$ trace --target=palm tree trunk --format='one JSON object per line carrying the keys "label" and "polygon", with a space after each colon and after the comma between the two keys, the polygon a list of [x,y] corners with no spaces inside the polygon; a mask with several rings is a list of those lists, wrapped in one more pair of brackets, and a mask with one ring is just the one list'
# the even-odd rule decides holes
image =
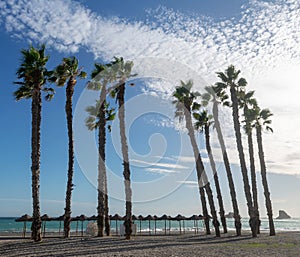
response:
{"label": "palm tree trunk", "polygon": [[259,155],[261,170],[262,182],[264,189],[265,201],[269,222],[270,236],[274,236],[275,234],[275,230],[273,218],[272,205],[270,197],[270,194],[268,186],[266,171],[266,167],[264,158],[264,154],[262,142],[262,138],[261,127],[259,126],[256,127],[257,141],[258,145]]}
{"label": "palm tree trunk", "polygon": [[70,237],[71,210],[71,201],[73,186],[74,161],[74,145],[73,134],[72,121],[73,117],[72,110],[72,101],[74,91],[74,87],[76,83],[75,79],[72,77],[70,77],[66,89],[66,101],[65,110],[67,119],[68,139],[68,144],[69,148],[68,153],[68,159],[69,157],[68,164],[67,185],[65,203],[64,226],[64,237],[66,238]]}
{"label": "palm tree trunk", "polygon": [[206,143],[206,147],[210,162],[211,167],[214,175],[214,179],[217,195],[220,211],[220,217],[224,232],[225,233],[227,233],[227,227],[225,215],[224,207],[221,190],[217,171],[210,144],[210,140],[209,127],[208,125],[205,125],[205,133]]}
{"label": "palm tree trunk", "polygon": [[253,203],[257,215],[257,219],[258,221],[256,225],[257,225],[257,234],[260,234],[260,223],[258,207],[258,196],[257,189],[256,174],[255,169],[254,152],[253,147],[252,132],[250,129],[247,134],[249,151],[250,166],[251,178],[252,185]]}
{"label": "palm tree trunk", "polygon": [[[210,205],[211,213],[213,220],[213,224],[215,228],[215,232],[217,237],[220,237],[219,222],[218,222],[215,208],[213,198],[212,192],[208,181],[207,180],[205,172],[204,167],[198,147],[196,141],[192,123],[191,116],[190,108],[189,106],[185,106],[184,111],[184,113],[186,121],[186,128],[187,128],[191,143],[193,149],[196,166],[197,176],[199,188],[203,187],[201,181],[203,180],[205,185],[203,186],[205,187],[208,198],[209,203]],[[203,179],[202,175],[205,175]]]}
{"label": "palm tree trunk", "polygon": [[32,143],[31,141],[32,151],[31,155],[32,163],[31,169],[32,173],[32,187],[33,209],[33,220],[31,228],[32,232],[31,237],[36,243],[42,240],[41,228],[42,224],[40,213],[39,189],[40,185],[40,137],[41,115],[41,107],[42,103],[41,94],[41,86],[39,83],[35,83],[32,98]]}
{"label": "palm tree trunk", "polygon": [[130,169],[128,152],[128,148],[126,135],[125,124],[125,107],[124,103],[125,93],[125,83],[122,83],[119,88],[118,94],[117,96],[119,105],[118,116],[120,124],[120,134],[122,149],[123,161],[124,169],[123,173],[124,179],[125,192],[126,204],[126,209],[125,213],[126,213],[124,224],[125,225],[125,229],[126,239],[130,239],[132,232],[132,195],[130,175]]}
{"label": "palm tree trunk", "polygon": [[206,231],[206,234],[209,235],[211,234],[210,227],[210,218],[207,210],[207,206],[206,201],[204,188],[200,185],[199,186],[199,182],[198,181],[199,189],[199,190],[201,202],[203,214],[205,227]]}
{"label": "palm tree trunk", "polygon": [[231,99],[232,103],[232,113],[235,133],[236,137],[236,141],[239,157],[242,175],[243,179],[244,189],[246,197],[247,205],[248,209],[248,213],[250,217],[249,224],[251,228],[253,238],[257,236],[257,228],[256,230],[257,224],[257,219],[255,211],[253,205],[252,199],[247,170],[244,153],[243,150],[242,139],[241,135],[239,118],[238,101],[236,90],[234,86],[230,86]]}
{"label": "palm tree trunk", "polygon": [[99,237],[103,237],[104,220],[105,210],[105,176],[106,172],[105,161],[105,153],[106,133],[106,129],[105,110],[106,88],[104,85],[101,90],[100,97],[100,104],[101,102],[99,113],[99,119],[100,127],[99,125],[98,144],[99,144],[98,149],[99,153],[98,162],[98,205],[97,209],[98,213],[97,219],[98,231],[98,235]]}
{"label": "palm tree trunk", "polygon": [[220,224],[217,218],[217,215],[214,203],[212,191],[209,182],[207,182],[204,187],[208,197],[208,200],[210,207],[212,218],[213,219],[212,222],[215,229],[215,231],[216,237],[220,237],[220,230],[219,228]]}
{"label": "palm tree trunk", "polygon": [[109,211],[108,198],[108,194],[107,179],[107,175],[105,170],[104,177],[104,203],[105,209],[104,214],[105,230],[105,234],[108,236],[110,236],[110,224]]}
{"label": "palm tree trunk", "polygon": [[220,124],[218,117],[218,105],[217,101],[213,101],[213,113],[216,131],[217,131],[218,138],[220,145],[222,153],[224,163],[228,181],[230,192],[233,209],[234,217],[235,221],[236,235],[239,236],[241,235],[241,224],[238,205],[237,201],[235,188],[229,161],[225,144]]}

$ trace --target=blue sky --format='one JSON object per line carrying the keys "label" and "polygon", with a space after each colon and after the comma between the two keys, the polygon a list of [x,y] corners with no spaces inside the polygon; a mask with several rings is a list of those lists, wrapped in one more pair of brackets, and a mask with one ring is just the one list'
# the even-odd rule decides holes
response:
{"label": "blue sky", "polygon": [[[201,212],[193,165],[193,157],[185,131],[173,118],[174,109],[171,104],[171,94],[180,79],[186,80],[192,78],[195,83],[195,88],[201,91],[203,87],[217,81],[215,72],[224,70],[231,63],[236,65],[249,82],[249,89],[255,90],[260,104],[271,109],[274,114],[274,134],[264,134],[265,152],[269,175],[269,180],[275,215],[283,208],[293,216],[300,217],[300,206],[295,206],[299,192],[300,137],[297,131],[300,124],[298,99],[300,88],[297,72],[300,67],[299,1],[295,0],[256,1],[236,0],[228,2],[219,0],[207,1],[107,1],[103,2],[83,0],[79,1],[23,1],[12,0],[0,2],[1,78],[1,110],[0,205],[0,216],[18,216],[24,213],[31,213],[30,139],[31,131],[30,101],[15,102],[12,95],[16,87],[12,82],[16,80],[15,73],[20,61],[20,49],[28,47],[29,43],[37,45],[46,41],[49,58],[48,69],[55,67],[64,56],[76,55],[80,63],[89,74],[95,61],[108,61],[115,55],[134,61],[138,76],[134,81],[136,86],[128,88],[126,110],[132,172],[135,214],[173,214],[181,213],[187,215]],[[57,88],[55,98],[51,103],[43,102],[41,165],[41,212],[55,216],[63,213],[67,167],[67,139],[64,108],[65,95],[64,88]],[[73,214],[96,214],[96,190],[97,154],[95,135],[84,127],[85,107],[93,104],[98,93],[85,91],[85,81],[78,81],[74,99],[74,124],[76,159],[74,179]],[[118,132],[118,119],[113,124],[112,133],[108,135],[107,152],[107,164],[109,175],[110,213],[124,213],[122,171]],[[230,110],[223,110],[222,122],[235,179],[242,216],[247,216],[245,201],[232,128]],[[231,211],[229,192],[216,135],[212,131],[212,141],[216,158],[227,212]],[[262,189],[259,183],[260,211],[265,216],[265,210]],[[199,135],[200,148],[205,147]],[[201,151],[206,162],[205,151]]]}

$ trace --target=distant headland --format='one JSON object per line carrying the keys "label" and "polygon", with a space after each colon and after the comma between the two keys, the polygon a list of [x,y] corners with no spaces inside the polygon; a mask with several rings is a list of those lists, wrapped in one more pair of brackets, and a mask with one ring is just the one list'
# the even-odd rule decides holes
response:
{"label": "distant headland", "polygon": [[283,210],[279,210],[279,216],[275,219],[289,219],[292,217],[290,216]]}

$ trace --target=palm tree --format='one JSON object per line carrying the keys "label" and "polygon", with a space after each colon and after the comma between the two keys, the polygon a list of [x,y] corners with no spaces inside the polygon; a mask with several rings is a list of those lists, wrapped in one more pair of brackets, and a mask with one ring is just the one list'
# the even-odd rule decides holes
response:
{"label": "palm tree", "polygon": [[244,78],[238,78],[241,70],[236,70],[234,66],[230,65],[226,70],[225,73],[221,72],[216,73],[221,80],[221,82],[216,83],[217,92],[222,91],[229,88],[231,97],[232,111],[233,120],[237,146],[239,157],[242,175],[248,210],[248,213],[250,217],[249,223],[251,228],[253,238],[257,236],[257,216],[253,204],[251,192],[249,182],[244,152],[243,149],[242,138],[240,129],[239,112],[239,102],[237,93],[240,89],[245,87],[248,84]]}
{"label": "palm tree", "polygon": [[126,201],[125,208],[125,213],[126,213],[124,222],[126,239],[130,239],[132,232],[132,193],[130,175],[130,166],[128,154],[128,147],[126,134],[125,123],[125,104],[124,106],[125,98],[125,88],[126,80],[130,77],[135,76],[135,74],[130,74],[133,66],[133,62],[131,61],[124,62],[123,58],[114,57],[114,61],[112,63],[117,74],[116,75],[119,79],[118,87],[111,91],[111,95],[114,99],[115,96],[119,106],[118,109],[118,116],[120,124],[120,134],[122,150],[123,160],[123,165],[124,169],[123,171],[125,191],[125,197]]}
{"label": "palm tree", "polygon": [[87,74],[81,70],[78,66],[78,59],[75,57],[68,58],[64,58],[61,64],[57,66],[54,72],[52,80],[59,86],[64,86],[67,82],[66,91],[66,100],[65,109],[67,121],[68,137],[68,161],[67,184],[65,203],[64,224],[64,237],[70,237],[71,210],[71,201],[73,186],[74,162],[74,151],[73,126],[73,115],[72,111],[73,105],[73,97],[74,89],[76,85],[76,78],[78,77],[82,79],[86,77]]}
{"label": "palm tree", "polygon": [[214,175],[214,179],[217,195],[220,211],[220,217],[224,232],[225,233],[227,233],[227,227],[225,215],[224,207],[221,190],[217,171],[215,162],[213,156],[211,147],[210,142],[210,127],[213,123],[212,119],[212,115],[209,115],[207,111],[203,110],[201,113],[195,112],[194,111],[193,115],[196,121],[195,124],[195,128],[202,133],[204,132],[205,136],[206,147],[211,167]]}
{"label": "palm tree", "polygon": [[239,99],[240,107],[243,108],[244,121],[244,130],[247,136],[248,144],[249,155],[250,165],[251,180],[252,188],[253,199],[253,203],[257,216],[258,221],[257,224],[257,232],[259,235],[260,231],[260,223],[258,205],[258,198],[257,187],[255,167],[254,152],[253,142],[252,135],[253,123],[255,119],[255,110],[251,109],[258,105],[255,98],[253,98],[254,92],[255,91],[251,91],[247,93],[243,90],[239,92],[238,91],[239,97]]}
{"label": "palm tree", "polygon": [[46,100],[51,100],[54,93],[53,89],[45,87],[46,81],[50,73],[46,68],[46,64],[49,58],[50,57],[45,55],[45,45],[42,45],[39,50],[31,46],[27,49],[21,50],[22,57],[22,61],[16,73],[18,79],[23,80],[19,82],[14,83],[20,85],[19,89],[14,94],[16,100],[32,98],[32,104],[31,108],[32,116],[31,155],[32,164],[31,168],[32,176],[32,187],[33,209],[33,220],[31,228],[32,232],[31,237],[35,242],[42,241],[41,229],[40,204],[39,196],[40,180],[40,137],[41,115],[42,102],[41,91],[47,91]]}
{"label": "palm tree", "polygon": [[[207,179],[205,173],[204,167],[198,147],[196,141],[194,131],[194,127],[192,122],[192,118],[191,111],[195,110],[200,108],[200,105],[194,102],[195,98],[200,95],[198,92],[190,92],[193,85],[193,83],[191,80],[185,83],[181,80],[181,86],[177,87],[173,95],[177,99],[172,103],[176,104],[176,116],[181,119],[185,118],[186,126],[193,150],[196,164],[197,177],[198,181],[199,190],[201,195],[200,188],[204,187],[208,196],[208,199],[211,210],[211,214],[213,219],[213,224],[215,228],[216,237],[220,237],[219,223],[217,217],[213,199],[212,191],[210,187],[210,184]],[[203,187],[202,183],[205,185]]]}
{"label": "palm tree", "polygon": [[272,207],[272,203],[270,197],[270,192],[268,186],[266,171],[266,166],[264,156],[263,146],[262,139],[262,130],[264,126],[267,131],[269,131],[273,132],[273,129],[270,127],[271,121],[270,117],[273,115],[270,111],[269,109],[262,109],[262,110],[258,107],[256,107],[256,112],[257,114],[255,124],[257,140],[259,157],[261,170],[262,182],[264,190],[266,208],[269,221],[270,236],[276,235],[275,234],[275,229],[274,225]]}
{"label": "palm tree", "polygon": [[[102,127],[102,119],[101,114],[102,106],[104,106],[104,113],[105,127],[107,122],[114,120],[115,117],[114,108],[110,108],[108,103],[105,101],[104,105],[100,100],[97,100],[95,106],[90,106],[85,108],[89,115],[86,121],[86,125],[90,131],[94,130],[98,128],[99,129],[98,140],[99,138],[99,148],[101,146],[101,157],[105,158],[105,148],[106,138],[106,134],[105,130],[103,136],[102,132],[100,136],[100,130]],[[108,200],[105,198],[108,197],[107,190],[107,181],[106,168],[104,171],[103,166],[105,166],[105,159],[103,161],[100,156],[98,163],[101,169],[99,169],[98,174],[98,208],[97,206],[98,214],[97,218],[98,232],[98,236],[103,238],[104,219],[105,221],[105,231],[107,235],[109,235],[110,227],[107,227],[107,220],[109,225],[108,206],[107,208]],[[110,132],[110,125],[108,125],[108,129]],[[106,127],[103,128],[106,130]],[[100,140],[101,135],[101,142]]]}
{"label": "palm tree", "polygon": [[112,81],[110,68],[112,64],[107,64],[105,65],[96,63],[91,75],[92,79],[88,84],[88,89],[93,90],[100,90],[100,99],[96,106],[100,108],[98,108],[92,112],[92,110],[88,108],[87,110],[90,114],[86,121],[87,126],[90,130],[98,128],[99,131],[98,136],[98,149],[99,153],[98,160],[98,205],[97,209],[98,213],[97,221],[98,227],[98,236],[103,238],[104,217],[105,219],[105,231],[108,236],[110,232],[108,199],[107,184],[107,179],[105,161],[106,128],[106,112],[107,112],[106,108],[107,104],[106,105],[107,84]]}
{"label": "palm tree", "polygon": [[207,105],[210,100],[213,103],[212,110],[214,121],[214,127],[216,128],[217,134],[221,149],[225,168],[229,186],[232,204],[233,210],[233,214],[235,221],[236,235],[239,236],[241,235],[241,217],[240,217],[236,194],[232,173],[229,160],[223,135],[219,119],[219,114],[218,105],[221,103],[228,105],[227,101],[228,97],[226,93],[223,91],[218,94],[213,86],[211,87],[206,87],[207,94],[202,94],[202,99],[203,105]]}

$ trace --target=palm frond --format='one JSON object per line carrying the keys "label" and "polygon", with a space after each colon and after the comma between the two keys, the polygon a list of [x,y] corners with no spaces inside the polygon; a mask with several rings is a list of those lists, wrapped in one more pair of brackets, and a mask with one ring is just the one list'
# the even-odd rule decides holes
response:
{"label": "palm frond", "polygon": [[14,95],[14,96],[17,101],[23,99],[28,99],[32,97],[32,91],[33,87],[30,87],[26,85],[21,85],[23,86],[20,86],[18,90],[15,91],[13,95]]}
{"label": "palm frond", "polygon": [[194,102],[192,106],[192,109],[193,111],[198,110],[201,108],[201,104],[200,104],[196,102]]}
{"label": "palm frond", "polygon": [[97,123],[94,121],[96,121],[95,117],[91,116],[88,116],[85,121],[87,128],[92,131],[93,130],[97,128]]}
{"label": "palm frond", "polygon": [[273,129],[271,127],[267,126],[266,125],[266,130],[272,132],[273,134]]}
{"label": "palm frond", "polygon": [[247,86],[247,82],[245,78],[240,78],[238,81],[238,86],[241,87],[246,87]]}
{"label": "palm frond", "polygon": [[218,72],[216,73],[219,78],[225,83],[229,82],[228,81],[228,79],[226,75],[222,72]]}

